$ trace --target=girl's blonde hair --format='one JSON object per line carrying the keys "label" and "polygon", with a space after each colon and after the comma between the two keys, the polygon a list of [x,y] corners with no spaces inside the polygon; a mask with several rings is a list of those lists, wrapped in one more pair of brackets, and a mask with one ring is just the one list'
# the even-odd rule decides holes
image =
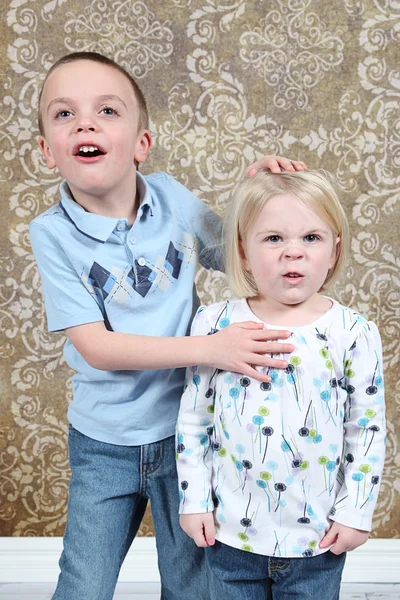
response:
{"label": "girl's blonde hair", "polygon": [[237,188],[227,212],[224,225],[224,236],[225,266],[229,284],[233,292],[240,297],[255,297],[258,293],[257,287],[251,273],[245,269],[242,256],[241,243],[245,241],[249,230],[255,222],[265,204],[274,196],[288,194],[294,195],[307,207],[319,216],[331,229],[335,238],[341,238],[336,247],[336,258],[334,266],[329,270],[321,290],[325,289],[337,279],[343,266],[347,259],[349,243],[349,231],[348,222],[333,185],[333,179],[327,172],[315,171],[284,172],[275,174],[261,170],[257,175],[251,178],[246,178]]}

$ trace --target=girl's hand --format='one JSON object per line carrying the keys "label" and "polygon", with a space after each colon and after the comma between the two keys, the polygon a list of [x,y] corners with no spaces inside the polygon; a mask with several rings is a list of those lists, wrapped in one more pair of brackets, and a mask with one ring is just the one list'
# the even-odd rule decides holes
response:
{"label": "girl's hand", "polygon": [[334,522],[329,530],[319,544],[320,548],[326,548],[333,544],[330,550],[332,553],[338,555],[344,552],[351,551],[364,544],[368,540],[369,532],[367,531],[351,528],[338,523]]}
{"label": "girl's hand", "polygon": [[188,514],[180,516],[180,525],[187,535],[192,538],[198,547],[206,547],[214,545],[215,541],[215,534],[213,513],[206,513],[202,514]]}
{"label": "girl's hand", "polygon": [[283,157],[272,155],[267,155],[260,160],[248,166],[246,170],[246,174],[248,177],[252,177],[260,170],[268,170],[273,173],[279,173],[282,171],[300,171],[307,170],[307,165],[303,161],[291,160]]}
{"label": "girl's hand", "polygon": [[207,336],[203,364],[205,366],[214,367],[226,371],[241,373],[262,382],[268,382],[272,379],[266,374],[256,370],[256,366],[263,368],[275,368],[282,369],[288,366],[287,360],[272,358],[273,354],[290,354],[294,349],[294,345],[275,341],[289,338],[292,334],[288,331],[280,330],[264,329],[264,324],[250,321],[246,322],[234,323],[212,335]]}

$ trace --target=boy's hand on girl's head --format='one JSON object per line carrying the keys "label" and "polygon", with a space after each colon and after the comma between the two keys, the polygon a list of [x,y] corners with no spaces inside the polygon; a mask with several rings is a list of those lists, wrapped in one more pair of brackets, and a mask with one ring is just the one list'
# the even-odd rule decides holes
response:
{"label": "boy's hand on girl's head", "polygon": [[300,171],[307,170],[307,165],[303,161],[291,160],[283,157],[272,155],[266,155],[260,160],[250,165],[246,168],[246,175],[249,177],[253,177],[260,170],[268,170],[273,173],[279,173],[283,171]]}
{"label": "boy's hand on girl's head", "polygon": [[264,329],[264,324],[250,321],[246,322],[234,323],[212,335],[207,337],[208,346],[206,359],[203,364],[226,371],[241,373],[262,382],[269,382],[271,379],[267,374],[257,371],[255,367],[284,369],[288,366],[287,361],[272,357],[276,354],[290,354],[294,349],[294,345],[275,341],[289,338],[292,334],[288,331],[282,330]]}
{"label": "boy's hand on girl's head", "polygon": [[332,545],[330,551],[334,554],[338,555],[344,552],[351,551],[364,544],[368,540],[369,532],[367,531],[351,528],[341,524],[334,522],[324,537],[319,544],[320,548],[326,548]]}
{"label": "boy's hand on girl's head", "polygon": [[189,514],[180,516],[180,525],[187,535],[192,538],[198,547],[206,547],[214,545],[215,541],[215,533],[213,513],[206,513],[202,514]]}

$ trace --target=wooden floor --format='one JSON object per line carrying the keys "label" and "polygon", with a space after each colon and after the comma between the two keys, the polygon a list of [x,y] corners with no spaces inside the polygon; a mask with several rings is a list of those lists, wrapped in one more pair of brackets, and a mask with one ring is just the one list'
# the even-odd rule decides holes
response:
{"label": "wooden floor", "polygon": [[[343,583],[342,587],[341,600],[400,600],[400,584],[357,584]],[[0,600],[50,600],[54,589],[54,585],[46,583],[18,584],[0,584]],[[119,583],[113,600],[159,600],[160,596],[158,584]]]}

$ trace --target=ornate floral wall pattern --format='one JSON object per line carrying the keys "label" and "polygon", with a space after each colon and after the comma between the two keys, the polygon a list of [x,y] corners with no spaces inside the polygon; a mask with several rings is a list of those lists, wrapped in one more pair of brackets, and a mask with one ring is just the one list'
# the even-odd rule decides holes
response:
{"label": "ornate floral wall pattern", "polygon": [[[221,214],[246,165],[268,152],[304,159],[310,166],[326,168],[335,174],[352,228],[352,259],[332,293],[378,323],[384,343],[388,414],[388,446],[384,480],[375,519],[375,537],[400,537],[400,450],[398,446],[400,394],[399,372],[400,340],[399,250],[400,150],[400,85],[399,60],[400,4],[395,0],[338,0],[333,11],[330,0],[257,0],[149,0],[4,0],[1,7],[2,17],[0,95],[0,178],[2,189],[0,248],[0,391],[0,535],[34,536],[61,535],[65,524],[68,477],[66,406],[71,396],[71,374],[62,357],[63,335],[48,335],[38,275],[29,244],[28,222],[55,201],[60,176],[47,170],[38,150],[36,117],[38,90],[49,66],[63,54],[81,49],[101,51],[118,61],[138,79],[148,99],[155,147],[145,166],[146,172],[165,170],[186,184]],[[197,281],[202,300],[206,303],[230,296],[222,273],[199,270]],[[142,526],[141,535],[153,535],[150,514]]]}

